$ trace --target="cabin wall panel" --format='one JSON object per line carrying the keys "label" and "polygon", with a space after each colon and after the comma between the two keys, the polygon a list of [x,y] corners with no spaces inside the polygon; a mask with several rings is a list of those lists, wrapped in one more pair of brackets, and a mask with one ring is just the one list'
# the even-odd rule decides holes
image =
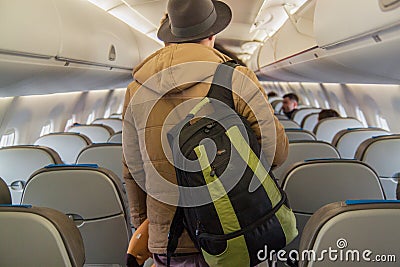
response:
{"label": "cabin wall panel", "polygon": [[75,121],[81,123],[85,123],[89,115],[94,112],[95,118],[99,118],[104,117],[105,110],[111,99],[113,99],[111,113],[117,112],[124,99],[125,88],[116,90],[106,90],[86,92],[79,92],[18,97],[0,98],[0,111],[7,111],[1,113],[0,135],[5,133],[5,131],[12,128],[16,129],[16,144],[32,144],[40,135],[42,127],[50,121],[53,125],[53,132],[63,132],[67,122],[75,114]]}
{"label": "cabin wall panel", "polygon": [[8,97],[6,98],[0,98],[0,137],[6,130],[7,132],[8,128],[6,128],[8,123],[7,124],[7,119],[10,108],[14,99],[13,97]]}
{"label": "cabin wall panel", "polygon": [[[366,121],[370,127],[383,127],[387,124],[391,132],[396,133],[400,133],[400,125],[399,121],[400,113],[400,85],[366,84],[349,84],[327,83],[289,83],[283,82],[277,83],[272,83],[279,86],[283,96],[286,92],[295,92],[300,99],[302,105],[306,97],[310,102],[310,106],[318,106],[322,108],[331,108],[337,110],[342,116],[353,117],[360,119],[360,110],[365,117]],[[325,100],[329,104],[325,105]]]}

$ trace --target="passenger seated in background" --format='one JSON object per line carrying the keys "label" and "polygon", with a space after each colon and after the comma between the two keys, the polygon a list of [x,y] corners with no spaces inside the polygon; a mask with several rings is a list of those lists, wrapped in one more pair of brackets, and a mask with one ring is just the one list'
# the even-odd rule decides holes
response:
{"label": "passenger seated in background", "polygon": [[283,112],[290,120],[295,110],[297,110],[298,104],[299,99],[297,95],[293,93],[288,93],[283,96],[282,109]]}
{"label": "passenger seated in background", "polygon": [[326,118],[333,117],[340,117],[339,113],[336,111],[332,109],[324,109],[322,110],[321,110],[318,117],[318,121],[319,121]]}
{"label": "passenger seated in background", "polygon": [[276,92],[272,91],[271,91],[267,94],[268,98],[273,97],[277,97],[278,96]]}

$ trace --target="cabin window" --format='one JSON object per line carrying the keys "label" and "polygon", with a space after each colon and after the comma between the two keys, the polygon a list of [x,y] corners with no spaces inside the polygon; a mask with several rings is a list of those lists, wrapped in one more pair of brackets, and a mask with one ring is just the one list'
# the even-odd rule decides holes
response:
{"label": "cabin window", "polygon": [[347,117],[347,113],[345,109],[341,103],[337,103],[338,110],[340,115],[343,117]]}
{"label": "cabin window", "polygon": [[386,130],[390,132],[390,129],[386,119],[383,117],[377,114],[376,116],[376,120],[378,124],[378,128],[379,127]]}
{"label": "cabin window", "polygon": [[315,97],[313,100],[314,100],[314,107],[319,108],[320,108],[320,106],[318,101]]}
{"label": "cabin window", "polygon": [[66,122],[66,125],[64,131],[68,131],[68,130],[76,121],[76,116],[74,113],[71,118]]}
{"label": "cabin window", "polygon": [[6,133],[2,135],[0,143],[0,147],[10,146],[14,145],[15,139],[15,130],[14,129],[6,131]]}
{"label": "cabin window", "polygon": [[104,116],[104,118],[109,118],[111,114],[111,106],[109,106],[106,110]]}
{"label": "cabin window", "polygon": [[116,113],[118,114],[122,114],[123,108],[123,104],[122,102],[119,106],[119,107]]}
{"label": "cabin window", "polygon": [[41,130],[40,136],[46,135],[52,132],[53,132],[53,123],[54,122],[50,121],[46,123],[47,124],[43,126]]}
{"label": "cabin window", "polygon": [[322,100],[323,104],[323,108],[329,108],[330,106],[329,107],[329,102],[328,102],[326,97],[324,93],[320,92],[318,94],[320,99]]}
{"label": "cabin window", "polygon": [[95,111],[92,111],[89,115],[87,120],[87,124],[91,124],[95,119]]}
{"label": "cabin window", "polygon": [[359,107],[356,107],[356,115],[358,119],[359,120],[360,120],[365,127],[368,127],[368,123],[367,122],[364,114]]}

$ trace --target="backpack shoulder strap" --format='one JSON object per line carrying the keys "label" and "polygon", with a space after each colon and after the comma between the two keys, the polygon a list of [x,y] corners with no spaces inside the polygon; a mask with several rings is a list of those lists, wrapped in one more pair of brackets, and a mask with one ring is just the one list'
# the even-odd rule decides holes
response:
{"label": "backpack shoulder strap", "polygon": [[174,215],[170,228],[168,235],[167,252],[167,267],[170,267],[170,262],[171,258],[175,251],[177,247],[179,238],[182,234],[184,229],[184,215],[183,208],[179,206],[178,206]]}
{"label": "backpack shoulder strap", "polygon": [[213,81],[211,86],[207,95],[208,98],[215,99],[224,103],[233,109],[234,109],[234,105],[232,93],[232,78],[235,67],[240,65],[233,60],[231,60],[226,62],[219,64],[214,75]]}

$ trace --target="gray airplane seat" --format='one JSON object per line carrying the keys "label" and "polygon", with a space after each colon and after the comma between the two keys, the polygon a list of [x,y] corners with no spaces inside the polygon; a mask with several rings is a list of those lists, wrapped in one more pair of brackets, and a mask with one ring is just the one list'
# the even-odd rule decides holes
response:
{"label": "gray airplane seat", "polygon": [[319,111],[318,113],[314,113],[308,114],[304,117],[300,125],[302,129],[310,131],[313,131],[315,127],[315,126],[318,122]]}
{"label": "gray airplane seat", "polygon": [[113,143],[122,144],[122,131],[121,131],[114,133],[107,141],[107,143]]}
{"label": "gray airplane seat", "polygon": [[115,264],[123,265],[125,261],[125,256],[131,232],[125,211],[125,201],[123,192],[119,178],[114,174],[106,169],[97,167],[97,165],[61,165],[49,166],[39,170],[31,176],[27,183],[22,199],[22,204],[29,204],[37,206],[44,206],[59,210],[74,220],[82,235],[85,248],[86,260],[86,264],[93,265]]}
{"label": "gray airplane seat", "polygon": [[[288,199],[292,209],[296,216],[300,237],[305,225],[311,216],[321,207],[329,203],[351,199],[373,199],[384,200],[385,196],[378,177],[374,170],[364,163],[354,160],[332,159],[327,159],[323,160],[310,160],[294,165],[287,173],[283,181],[283,189],[287,194]],[[289,245],[290,249],[294,248],[298,249],[299,237]]]}
{"label": "gray airplane seat", "polygon": [[282,114],[275,114],[277,113],[273,114],[276,116],[278,120],[287,120],[288,118],[286,115]]}
{"label": "gray airplane seat", "polygon": [[396,199],[396,191],[398,179],[398,173],[400,173],[400,159],[399,155],[400,147],[400,135],[393,135],[379,136],[368,139],[361,143],[355,154],[355,158],[369,165],[377,172],[379,176],[387,197],[387,199]]}
{"label": "gray airplane seat", "polygon": [[315,134],[307,130],[299,129],[295,129],[287,128],[286,127],[285,132],[289,140],[289,142],[296,141],[315,141],[316,139]]}
{"label": "gray airplane seat", "polygon": [[270,103],[273,108],[275,113],[279,114],[281,110],[283,103],[282,104],[283,100],[283,99],[280,98],[270,102]]}
{"label": "gray airplane seat", "polygon": [[337,151],[333,146],[328,143],[320,141],[293,141],[289,143],[288,156],[284,163],[280,166],[276,168],[272,171],[275,177],[281,185],[286,172],[290,169],[292,165],[298,162],[302,162],[307,159],[326,158],[340,158],[340,157]]}
{"label": "gray airplane seat", "polygon": [[0,205],[3,204],[11,204],[12,202],[10,191],[9,192],[8,186],[4,180],[0,178]]}
{"label": "gray airplane seat", "polygon": [[116,113],[114,113],[110,115],[110,118],[115,118],[122,119],[122,114]]}
{"label": "gray airplane seat", "polygon": [[279,121],[285,129],[300,129],[301,127],[295,122],[289,119],[280,119]]}
{"label": "gray airplane seat", "polygon": [[360,128],[364,127],[362,123],[358,120],[354,118],[349,118],[334,117],[330,118],[327,118],[320,121],[316,124],[314,129],[313,130],[316,136],[317,140],[325,141],[331,143],[335,135],[335,134],[344,129],[351,128]]}
{"label": "gray airplane seat", "polygon": [[300,108],[294,111],[292,115],[292,120],[299,124],[299,126],[302,122],[305,116],[309,115],[308,114],[320,112],[321,110],[320,108],[306,107],[302,108]]}
{"label": "gray airplane seat", "polygon": [[78,124],[73,126],[68,129],[68,132],[71,132],[80,133],[86,136],[90,139],[92,143],[104,143],[114,134],[114,130],[109,126],[101,124],[92,124],[90,125]]}
{"label": "gray airplane seat", "polygon": [[92,125],[95,124],[105,125],[111,127],[114,132],[117,132],[122,131],[122,120],[118,118],[98,118],[100,119],[95,119],[92,123]]}
{"label": "gray airplane seat", "polygon": [[20,204],[22,193],[26,183],[32,173],[41,168],[50,164],[58,164],[62,163],[59,155],[55,151],[50,148],[42,146],[21,145],[19,146],[13,146],[0,148],[0,177],[7,183],[12,199],[12,203],[16,204]]}
{"label": "gray airplane seat", "polygon": [[334,137],[332,143],[338,150],[342,158],[346,158],[353,159],[356,151],[359,145],[365,140],[375,136],[385,135],[389,135],[390,133],[383,129],[379,128],[350,128],[339,131]]}
{"label": "gray airplane seat", "polygon": [[0,206],[0,266],[61,266],[82,267],[85,261],[85,252],[82,238],[79,231],[74,223],[65,214],[53,209],[42,207],[33,207],[29,206]]}
{"label": "gray airplane seat", "polygon": [[99,144],[93,144],[86,147],[80,152],[75,163],[80,164],[96,164],[101,167],[105,168],[113,172],[120,178],[121,182],[124,182],[122,175],[122,145],[115,143],[101,143],[103,144],[97,143]]}
{"label": "gray airplane seat", "polygon": [[83,148],[92,143],[88,137],[82,134],[76,133],[67,133],[61,132],[59,133],[53,133],[41,136],[36,140],[34,144],[49,147],[56,151],[60,155],[61,159],[64,163],[70,164],[74,163],[79,153]]}
{"label": "gray airplane seat", "polygon": [[[400,201],[352,200],[347,201],[331,203],[321,208],[315,212],[306,225],[301,238],[299,255],[304,254],[304,257],[299,257],[300,261],[299,266],[327,267],[332,266],[398,266],[398,255],[400,255],[400,247],[395,245],[398,238],[398,228],[400,224]],[[314,259],[311,253],[315,253]],[[306,256],[311,254],[310,259]]]}

